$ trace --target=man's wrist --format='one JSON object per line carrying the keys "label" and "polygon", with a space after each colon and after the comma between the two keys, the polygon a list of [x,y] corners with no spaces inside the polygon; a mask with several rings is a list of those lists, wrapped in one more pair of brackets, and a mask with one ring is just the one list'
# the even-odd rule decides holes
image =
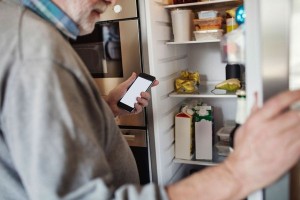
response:
{"label": "man's wrist", "polygon": [[240,166],[238,166],[233,157],[230,157],[230,158],[224,161],[224,163],[222,163],[222,167],[224,171],[225,175],[226,173],[227,175],[231,181],[229,181],[233,184],[233,188],[237,188],[235,190],[235,195],[233,196],[240,198],[240,199],[245,197],[245,195],[247,195],[249,191],[247,188],[248,188],[248,184],[247,186],[246,181],[239,171],[244,170],[240,168],[242,167]]}
{"label": "man's wrist", "polygon": [[115,118],[116,117],[118,116],[119,109],[116,104],[111,101],[110,100],[109,96],[104,96],[103,98],[106,102],[110,108]]}
{"label": "man's wrist", "polygon": [[213,199],[218,200],[238,200],[242,199],[246,196],[247,192],[244,188],[244,182],[235,176],[234,168],[231,168],[231,163],[226,163],[227,161],[225,162],[213,167],[209,167],[197,173],[195,173],[189,177],[173,185],[166,187],[166,190],[170,199],[173,200],[181,200],[185,199],[196,200],[209,200]]}

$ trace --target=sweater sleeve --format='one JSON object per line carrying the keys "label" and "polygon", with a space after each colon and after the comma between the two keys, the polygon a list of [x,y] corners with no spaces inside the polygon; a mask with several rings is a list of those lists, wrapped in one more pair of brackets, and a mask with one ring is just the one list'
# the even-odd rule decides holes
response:
{"label": "sweater sleeve", "polygon": [[114,121],[113,115],[107,105],[97,94],[96,90],[83,73],[76,74],[54,62],[42,60],[18,63],[19,66],[12,70],[7,82],[2,117],[3,132],[9,151],[10,156],[15,169],[28,195],[28,199],[34,200],[47,199],[85,200],[102,199],[116,199],[121,200],[126,199],[137,200],[168,199],[163,187],[152,184],[141,187],[134,185],[134,180],[130,180],[130,173],[136,172],[134,161],[129,148]]}

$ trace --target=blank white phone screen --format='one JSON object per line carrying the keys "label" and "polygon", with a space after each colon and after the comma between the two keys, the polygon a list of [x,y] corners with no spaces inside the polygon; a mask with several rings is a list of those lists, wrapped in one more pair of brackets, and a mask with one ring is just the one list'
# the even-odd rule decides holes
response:
{"label": "blank white phone screen", "polygon": [[152,82],[146,79],[139,77],[135,80],[134,84],[129,88],[129,89],[125,95],[121,100],[120,102],[124,103],[133,108],[134,108],[134,103],[137,103],[136,98],[139,97],[141,92],[145,92],[151,84]]}

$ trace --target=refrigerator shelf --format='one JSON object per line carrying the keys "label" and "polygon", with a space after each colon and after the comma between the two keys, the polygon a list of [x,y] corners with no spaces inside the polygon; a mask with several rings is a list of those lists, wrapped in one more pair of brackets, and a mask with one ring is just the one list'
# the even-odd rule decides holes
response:
{"label": "refrigerator shelf", "polygon": [[208,166],[212,166],[217,165],[223,162],[227,157],[225,156],[221,156],[217,155],[216,151],[214,151],[213,158],[213,160],[195,160],[195,156],[193,156],[192,160],[178,159],[174,158],[173,162],[175,163],[188,164],[195,165]]}
{"label": "refrigerator shelf", "polygon": [[199,88],[199,92],[195,94],[179,94],[176,92],[175,91],[169,94],[169,97],[184,98],[236,98],[236,94],[234,93],[226,93],[226,91],[222,90],[216,90],[216,92],[212,93],[211,91],[214,89],[215,85],[200,85]]}
{"label": "refrigerator shelf", "polygon": [[173,4],[165,6],[164,7],[164,8],[169,9],[179,8],[194,7],[199,7],[207,5],[222,4],[230,5],[235,6],[239,5],[243,3],[243,1],[239,0],[210,0],[206,1],[192,3],[178,4]]}
{"label": "refrigerator shelf", "polygon": [[206,43],[216,43],[221,41],[218,39],[216,39],[214,40],[198,41],[193,41],[179,42],[169,41],[171,42],[166,42],[167,45],[175,45],[190,44],[199,44],[203,43],[201,44]]}
{"label": "refrigerator shelf", "polygon": [[195,165],[208,166],[213,166],[219,164],[217,163],[212,161],[208,161],[192,160],[176,159],[174,159],[175,164],[176,163],[187,164]]}

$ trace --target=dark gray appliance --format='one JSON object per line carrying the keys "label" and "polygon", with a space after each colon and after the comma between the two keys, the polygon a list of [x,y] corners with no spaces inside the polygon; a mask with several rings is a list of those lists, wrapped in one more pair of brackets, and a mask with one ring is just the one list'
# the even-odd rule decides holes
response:
{"label": "dark gray appliance", "polygon": [[[140,28],[140,20],[138,14],[138,5],[136,0],[119,0],[116,5],[108,7],[107,11],[101,16],[101,20],[97,23],[94,30],[91,34],[79,37],[76,41],[71,41],[72,45],[88,68],[96,83],[101,93],[104,97],[114,88],[121,83],[129,78],[133,72],[139,73],[143,71],[142,68]],[[115,119],[125,136],[136,159],[140,176],[141,183],[144,184],[150,182],[150,172],[149,168],[150,162],[148,145],[146,119],[145,111],[135,115],[120,117]]]}
{"label": "dark gray appliance", "polygon": [[133,153],[136,160],[139,173],[140,177],[140,182],[142,185],[150,182],[150,171],[148,147],[147,136],[146,130],[138,129],[128,129],[122,128],[124,129],[121,129],[123,134],[129,145]]}

